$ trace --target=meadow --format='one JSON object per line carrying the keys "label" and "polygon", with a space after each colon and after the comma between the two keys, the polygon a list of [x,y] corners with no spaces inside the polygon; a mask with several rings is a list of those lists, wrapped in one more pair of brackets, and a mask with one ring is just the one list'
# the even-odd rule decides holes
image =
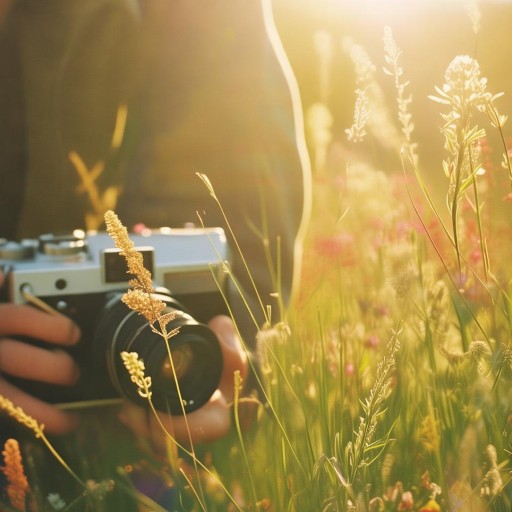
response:
{"label": "meadow", "polygon": [[[512,435],[512,301],[510,259],[512,176],[507,119],[499,84],[487,81],[469,41],[467,55],[454,55],[446,63],[444,75],[430,77],[429,96],[415,96],[415,85],[402,61],[408,48],[395,38],[391,27],[375,36],[381,46],[383,66],[374,64],[366,49],[354,39],[345,39],[344,50],[353,65],[353,121],[343,131],[343,144],[333,131],[337,116],[321,98],[304,109],[313,170],[313,210],[305,244],[301,289],[286,315],[259,332],[260,377],[264,396],[252,404],[257,414],[251,425],[243,428],[241,413],[248,399],[235,396],[232,434],[215,445],[180,449],[180,458],[163,465],[145,459],[139,463],[165,481],[179,483],[178,510],[239,511],[380,511],[453,512],[510,511],[512,507],[511,471]],[[123,435],[113,444],[101,440],[101,427],[90,418],[70,446],[49,445],[69,463],[55,459],[55,465],[41,473],[38,461],[48,449],[30,424],[26,438],[19,439],[27,479],[22,500],[6,499],[0,510],[164,510],[135,492],[130,475],[136,473]],[[422,139],[416,136],[412,102],[420,103],[438,119],[436,131],[424,144],[440,141],[427,166],[422,165]],[[329,33],[321,32],[314,37],[320,69],[331,44]],[[480,13],[475,9],[460,19],[478,36]],[[19,421],[28,421],[21,413],[2,403]],[[92,457],[81,456],[92,441]],[[46,490],[59,481],[49,500]],[[70,500],[60,488],[76,493]]]}

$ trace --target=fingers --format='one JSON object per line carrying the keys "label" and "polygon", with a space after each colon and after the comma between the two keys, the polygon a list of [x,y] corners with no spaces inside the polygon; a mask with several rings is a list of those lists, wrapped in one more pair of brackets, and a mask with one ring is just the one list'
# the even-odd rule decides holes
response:
{"label": "fingers", "polygon": [[11,400],[16,407],[20,407],[27,414],[45,426],[44,431],[51,434],[64,434],[74,429],[78,424],[78,420],[75,415],[62,411],[55,407],[39,400],[25,393],[9,383],[0,378],[0,394]]}
{"label": "fingers", "polygon": [[120,421],[133,431],[137,436],[150,439],[154,448],[161,453],[165,453],[167,443],[165,431],[172,435],[179,443],[187,446],[191,444],[210,442],[225,436],[229,431],[231,424],[231,404],[234,393],[234,371],[240,371],[242,378],[246,377],[248,370],[247,356],[238,337],[232,320],[226,316],[216,316],[209,322],[209,326],[219,339],[223,357],[223,370],[218,389],[204,406],[197,410],[184,416],[173,416],[160,412],[157,417],[151,412],[130,403],[126,403],[120,413]]}
{"label": "fingers", "polygon": [[78,327],[68,318],[62,315],[50,315],[27,305],[4,304],[0,304],[0,336],[5,335],[18,335],[31,337],[59,345],[71,345],[75,343],[79,340],[80,334]]}
{"label": "fingers", "polygon": [[129,428],[138,437],[150,439],[153,447],[157,452],[165,454],[169,434],[179,443],[187,446],[191,444],[210,442],[225,436],[229,432],[231,420],[230,408],[221,393],[217,391],[206,405],[200,409],[188,414],[186,418],[182,416],[172,416],[158,411],[158,418],[154,413],[129,402],[125,403],[119,415],[120,421]]}
{"label": "fingers", "polygon": [[248,362],[247,355],[237,334],[232,320],[228,316],[220,315],[213,318],[208,324],[210,328],[217,336],[219,340],[223,357],[223,368],[219,388],[226,400],[229,402],[233,400],[234,390],[234,372],[238,370],[244,380],[248,372]]}
{"label": "fingers", "polygon": [[[154,415],[150,415],[150,424],[152,431],[161,430],[160,421],[166,428],[166,430],[173,432],[176,439],[180,442],[187,445],[191,442],[194,444],[199,443],[211,442],[225,436],[229,431],[231,424],[231,410],[223,394],[219,390],[211,397],[210,401],[201,408],[184,416],[170,416],[164,413],[158,412],[159,421]],[[160,436],[155,439],[162,438]]]}
{"label": "fingers", "polygon": [[5,338],[0,340],[0,373],[6,373],[13,376],[54,384],[67,385],[72,385],[77,381],[79,374],[78,367],[69,354],[60,350],[47,350],[17,341]]}
{"label": "fingers", "polygon": [[[58,315],[50,315],[27,305],[0,304],[0,372],[14,376],[52,384],[70,385],[76,382],[78,375],[78,367],[73,361],[70,355],[61,350],[47,350],[6,337],[7,336],[26,336],[62,346],[71,345],[79,341],[80,333],[78,328],[69,318]],[[6,381],[0,378],[0,394],[9,399],[17,407],[21,407],[25,413],[45,425],[45,431],[52,434],[64,434],[77,426],[77,417],[63,411],[28,394]],[[4,279],[0,270],[0,280]]]}

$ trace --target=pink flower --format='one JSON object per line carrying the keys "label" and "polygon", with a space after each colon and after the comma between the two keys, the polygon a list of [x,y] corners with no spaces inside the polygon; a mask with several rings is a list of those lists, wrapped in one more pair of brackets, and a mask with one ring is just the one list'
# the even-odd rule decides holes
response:
{"label": "pink flower", "polygon": [[408,510],[412,510],[414,503],[413,496],[411,492],[407,491],[402,494],[400,503],[397,510],[399,511]]}
{"label": "pink flower", "polygon": [[317,239],[315,246],[315,251],[321,256],[330,259],[338,259],[343,266],[351,266],[355,264],[357,260],[354,249],[354,238],[352,234],[348,233],[340,233],[334,236],[328,236]]}
{"label": "pink flower", "polygon": [[366,345],[364,346],[370,349],[374,349],[380,344],[380,340],[378,336],[376,335],[370,335],[366,340],[364,344]]}
{"label": "pink flower", "polygon": [[345,366],[345,374],[348,376],[353,376],[355,373],[355,365],[352,363],[347,363]]}

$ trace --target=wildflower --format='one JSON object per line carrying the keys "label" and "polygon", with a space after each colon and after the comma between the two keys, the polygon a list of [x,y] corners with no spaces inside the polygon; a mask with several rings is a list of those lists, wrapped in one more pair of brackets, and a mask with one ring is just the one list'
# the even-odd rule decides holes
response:
{"label": "wildflower", "polygon": [[437,96],[429,96],[432,100],[448,106],[452,109],[447,113],[441,115],[445,123],[441,130],[445,138],[445,146],[450,156],[443,162],[443,169],[449,180],[448,195],[448,202],[451,215],[454,244],[460,273],[461,263],[458,221],[458,210],[459,202],[466,189],[482,167],[479,161],[478,143],[485,135],[485,130],[479,128],[470,121],[476,111],[486,112],[494,124],[501,122],[493,103],[500,95],[493,96],[487,90],[487,79],[480,76],[480,69],[477,61],[466,55],[456,56],[447,69],[445,75],[445,82],[442,87],[436,87]]}
{"label": "wildflower", "polygon": [[269,325],[265,325],[256,335],[258,350],[258,359],[261,364],[261,372],[268,375],[272,373],[272,366],[270,362],[271,358],[269,356],[272,352],[274,346],[285,345],[290,335],[289,326],[283,322],[280,322],[271,327]]}
{"label": "wildflower", "polygon": [[398,511],[411,510],[412,510],[414,503],[413,494],[409,491],[407,491],[403,493],[401,497],[401,501],[398,506]]}
{"label": "wildflower", "polygon": [[64,509],[66,506],[66,504],[62,499],[60,495],[56,493],[51,493],[47,496],[47,500],[50,504],[53,509],[58,511]]}
{"label": "wildflower", "polygon": [[365,343],[365,347],[370,349],[374,349],[378,347],[380,343],[380,338],[376,335],[371,335],[366,339]]}
{"label": "wildflower", "polygon": [[355,365],[352,363],[347,363],[345,366],[345,375],[350,377],[355,375],[356,369],[355,370]]}
{"label": "wildflower", "polygon": [[485,372],[490,362],[492,354],[490,349],[487,343],[483,341],[474,341],[470,343],[467,352],[451,352],[446,347],[440,346],[440,352],[445,356],[449,363],[455,366],[459,365],[471,374],[475,372]]}
{"label": "wildflower", "polygon": [[500,365],[509,377],[512,373],[512,349],[504,345],[503,344],[500,351],[500,355],[499,359]]}
{"label": "wildflower", "polygon": [[432,484],[429,471],[426,471],[422,474],[421,479],[421,486],[426,489],[430,490],[432,485]]}
{"label": "wildflower", "polygon": [[275,343],[279,345],[285,344],[288,340],[291,334],[289,325],[283,322],[279,322],[271,327],[267,325],[259,331],[257,335],[258,343],[265,344],[271,343],[269,344]]}
{"label": "wildflower", "polygon": [[368,105],[369,101],[365,89],[356,89],[356,98],[354,110],[353,123],[351,127],[345,130],[348,141],[356,143],[361,142],[366,135],[366,127],[369,117],[369,110]]}
{"label": "wildflower", "polygon": [[490,359],[492,354],[490,349],[488,345],[485,341],[472,341],[468,348],[468,353],[471,360],[474,366],[478,366]]}
{"label": "wildflower", "polygon": [[442,493],[442,489],[441,488],[437,483],[433,482],[430,485],[431,495],[431,499],[435,500],[436,496],[441,494]]}
{"label": "wildflower", "polygon": [[[364,94],[364,106],[366,111],[371,111],[371,116],[368,117],[366,113],[363,128],[367,125],[373,136],[375,136],[381,145],[386,148],[396,148],[399,144],[399,137],[393,121],[391,120],[384,93],[382,89],[375,79],[376,68],[365,49],[360,45],[353,42],[350,38],[346,38],[343,42],[343,48],[353,63],[355,74],[356,94],[356,99],[361,94]],[[354,116],[354,121],[360,117],[358,111],[363,105],[358,106],[356,101]],[[349,129],[346,133],[352,134]],[[357,93],[358,89],[361,93]]]}
{"label": "wildflower", "polygon": [[488,445],[485,453],[487,460],[487,465],[489,468],[485,475],[480,488],[480,495],[483,497],[493,498],[499,495],[503,487],[503,482],[498,468],[496,448],[492,445]]}
{"label": "wildflower", "polygon": [[403,69],[400,64],[401,51],[398,47],[393,37],[391,29],[388,25],[384,30],[384,39],[385,60],[388,67],[384,67],[384,72],[390,76],[394,77],[397,96],[398,112],[398,118],[402,128],[403,144],[411,160],[415,165],[418,161],[417,150],[417,144],[412,142],[412,133],[414,129],[414,125],[412,122],[412,116],[409,111],[409,106],[412,101],[412,95],[406,95],[406,88],[409,83],[402,80],[403,73]]}
{"label": "wildflower", "polygon": [[424,506],[419,509],[419,512],[440,512],[441,508],[439,504],[434,500],[436,499],[430,499]]}
{"label": "wildflower", "polygon": [[23,512],[27,509],[25,507],[26,495],[30,489],[24,471],[19,445],[15,439],[8,439],[5,443],[3,453],[5,467],[2,468],[7,480],[7,492],[11,505],[16,509]]}
{"label": "wildflower", "polygon": [[371,84],[374,80],[374,76],[376,71],[376,67],[372,62],[368,54],[362,46],[355,43],[348,37],[343,40],[343,47],[346,53],[348,54],[352,61],[354,66],[356,82],[357,87],[365,88]]}
{"label": "wildflower", "polygon": [[35,432],[36,438],[42,437],[43,435],[44,425],[39,423],[33,418],[24,412],[20,407],[16,407],[10,400],[6,398],[2,395],[0,395],[0,409],[2,409],[6,412],[17,421]]}
{"label": "wildflower", "polygon": [[[443,164],[446,175],[451,178],[451,184],[452,188],[456,186],[455,181],[473,172],[478,172],[481,166],[477,161],[479,155],[478,143],[485,135],[485,130],[470,125],[470,119],[476,111],[487,112],[492,120],[497,114],[492,102],[502,94],[493,96],[487,89],[487,79],[480,76],[480,67],[476,60],[466,55],[459,55],[451,62],[445,73],[445,82],[441,88],[435,87],[438,96],[429,96],[432,100],[451,107],[451,111],[446,114],[442,114],[445,124],[442,131],[445,136],[445,147],[452,156],[450,160],[446,160]],[[460,153],[462,158],[457,157]]]}
{"label": "wildflower", "polygon": [[372,499],[371,499],[369,503],[369,512],[382,512],[385,510],[385,506],[384,501],[381,497],[376,497]]}
{"label": "wildflower", "polygon": [[411,269],[408,270],[404,269],[404,271],[390,278],[390,283],[394,290],[396,294],[399,298],[403,299],[407,297],[415,282],[417,278],[415,272]]}
{"label": "wildflower", "polygon": [[143,361],[139,359],[138,354],[134,352],[129,352],[123,351],[121,355],[123,362],[131,377],[131,379],[137,386],[139,395],[144,398],[151,399],[152,393],[150,390],[151,384],[151,377],[145,375],[145,367]]}
{"label": "wildflower", "polygon": [[[105,213],[105,220],[107,231],[114,241],[117,248],[121,250],[121,254],[125,257],[128,268],[128,272],[134,277],[129,282],[133,289],[127,291],[122,300],[129,307],[144,316],[150,324],[162,319],[161,315],[166,306],[165,303],[159,300],[152,294],[153,290],[153,286],[151,274],[144,266],[142,254],[136,250],[133,243],[129,237],[126,229],[113,211],[110,210]],[[168,321],[173,319],[169,316]]]}
{"label": "wildflower", "polygon": [[87,495],[91,497],[95,500],[100,501],[104,500],[107,493],[112,491],[114,487],[114,480],[105,480],[98,482],[89,479],[86,483],[86,491]]}
{"label": "wildflower", "polygon": [[139,289],[128,289],[121,300],[131,309],[138,312],[146,318],[151,325],[158,320],[159,316],[164,310],[165,306],[163,302],[155,300],[153,296]]}
{"label": "wildflower", "polygon": [[264,498],[257,503],[257,504],[261,510],[271,510],[272,508],[272,503],[270,499],[268,498]]}
{"label": "wildflower", "polygon": [[369,462],[366,458],[366,450],[375,443],[386,442],[382,439],[376,440],[377,427],[378,421],[383,409],[385,401],[391,391],[392,377],[396,363],[396,357],[399,350],[400,343],[398,338],[402,328],[393,332],[392,336],[388,343],[384,357],[377,366],[375,381],[368,395],[361,404],[364,415],[360,417],[359,427],[355,434],[353,441],[348,443],[346,451],[351,469],[351,474],[350,478],[352,482],[360,468],[369,464]]}
{"label": "wildflower", "polygon": [[26,426],[34,432],[36,438],[41,438],[51,452],[67,471],[82,485],[84,485],[81,480],[66,463],[44,435],[44,425],[39,423],[33,418],[24,412],[21,407],[17,407],[8,399],[1,395],[0,396],[0,409],[3,409],[8,414],[21,424]]}
{"label": "wildflower", "polygon": [[395,503],[403,492],[403,484],[401,481],[397,481],[393,487],[388,487],[386,494],[384,495],[384,499],[385,501]]}
{"label": "wildflower", "polygon": [[456,366],[461,364],[464,362],[466,353],[459,352],[455,352],[448,350],[445,346],[441,345],[439,349],[441,353],[447,360],[450,364]]}
{"label": "wildflower", "polygon": [[457,115],[462,113],[467,114],[473,108],[484,110],[487,104],[493,97],[487,90],[487,79],[480,76],[480,68],[478,62],[474,59],[466,55],[459,55],[452,60],[447,69],[444,76],[445,82],[442,88],[435,87],[438,97],[432,96],[430,98],[437,102],[451,106],[454,110],[445,117],[446,120],[454,121]]}
{"label": "wildflower", "polygon": [[342,266],[347,267],[353,266],[357,261],[357,257],[354,245],[355,243],[354,237],[351,233],[345,232],[341,232],[333,236],[327,236],[319,238],[315,243],[315,250],[318,254],[326,259],[338,260]]}

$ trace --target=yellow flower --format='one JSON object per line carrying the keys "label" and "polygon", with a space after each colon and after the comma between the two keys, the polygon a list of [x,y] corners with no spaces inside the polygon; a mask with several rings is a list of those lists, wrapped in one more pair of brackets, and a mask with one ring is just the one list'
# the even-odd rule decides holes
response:
{"label": "yellow flower", "polygon": [[145,366],[142,360],[138,356],[137,352],[130,352],[122,351],[121,355],[123,362],[131,377],[132,382],[136,384],[138,388],[138,392],[141,397],[151,399],[152,393],[150,390],[152,382],[151,381],[151,377],[145,375]]}
{"label": "yellow flower", "polygon": [[439,504],[433,499],[431,499],[421,508],[420,508],[419,512],[440,512],[441,508]]}

